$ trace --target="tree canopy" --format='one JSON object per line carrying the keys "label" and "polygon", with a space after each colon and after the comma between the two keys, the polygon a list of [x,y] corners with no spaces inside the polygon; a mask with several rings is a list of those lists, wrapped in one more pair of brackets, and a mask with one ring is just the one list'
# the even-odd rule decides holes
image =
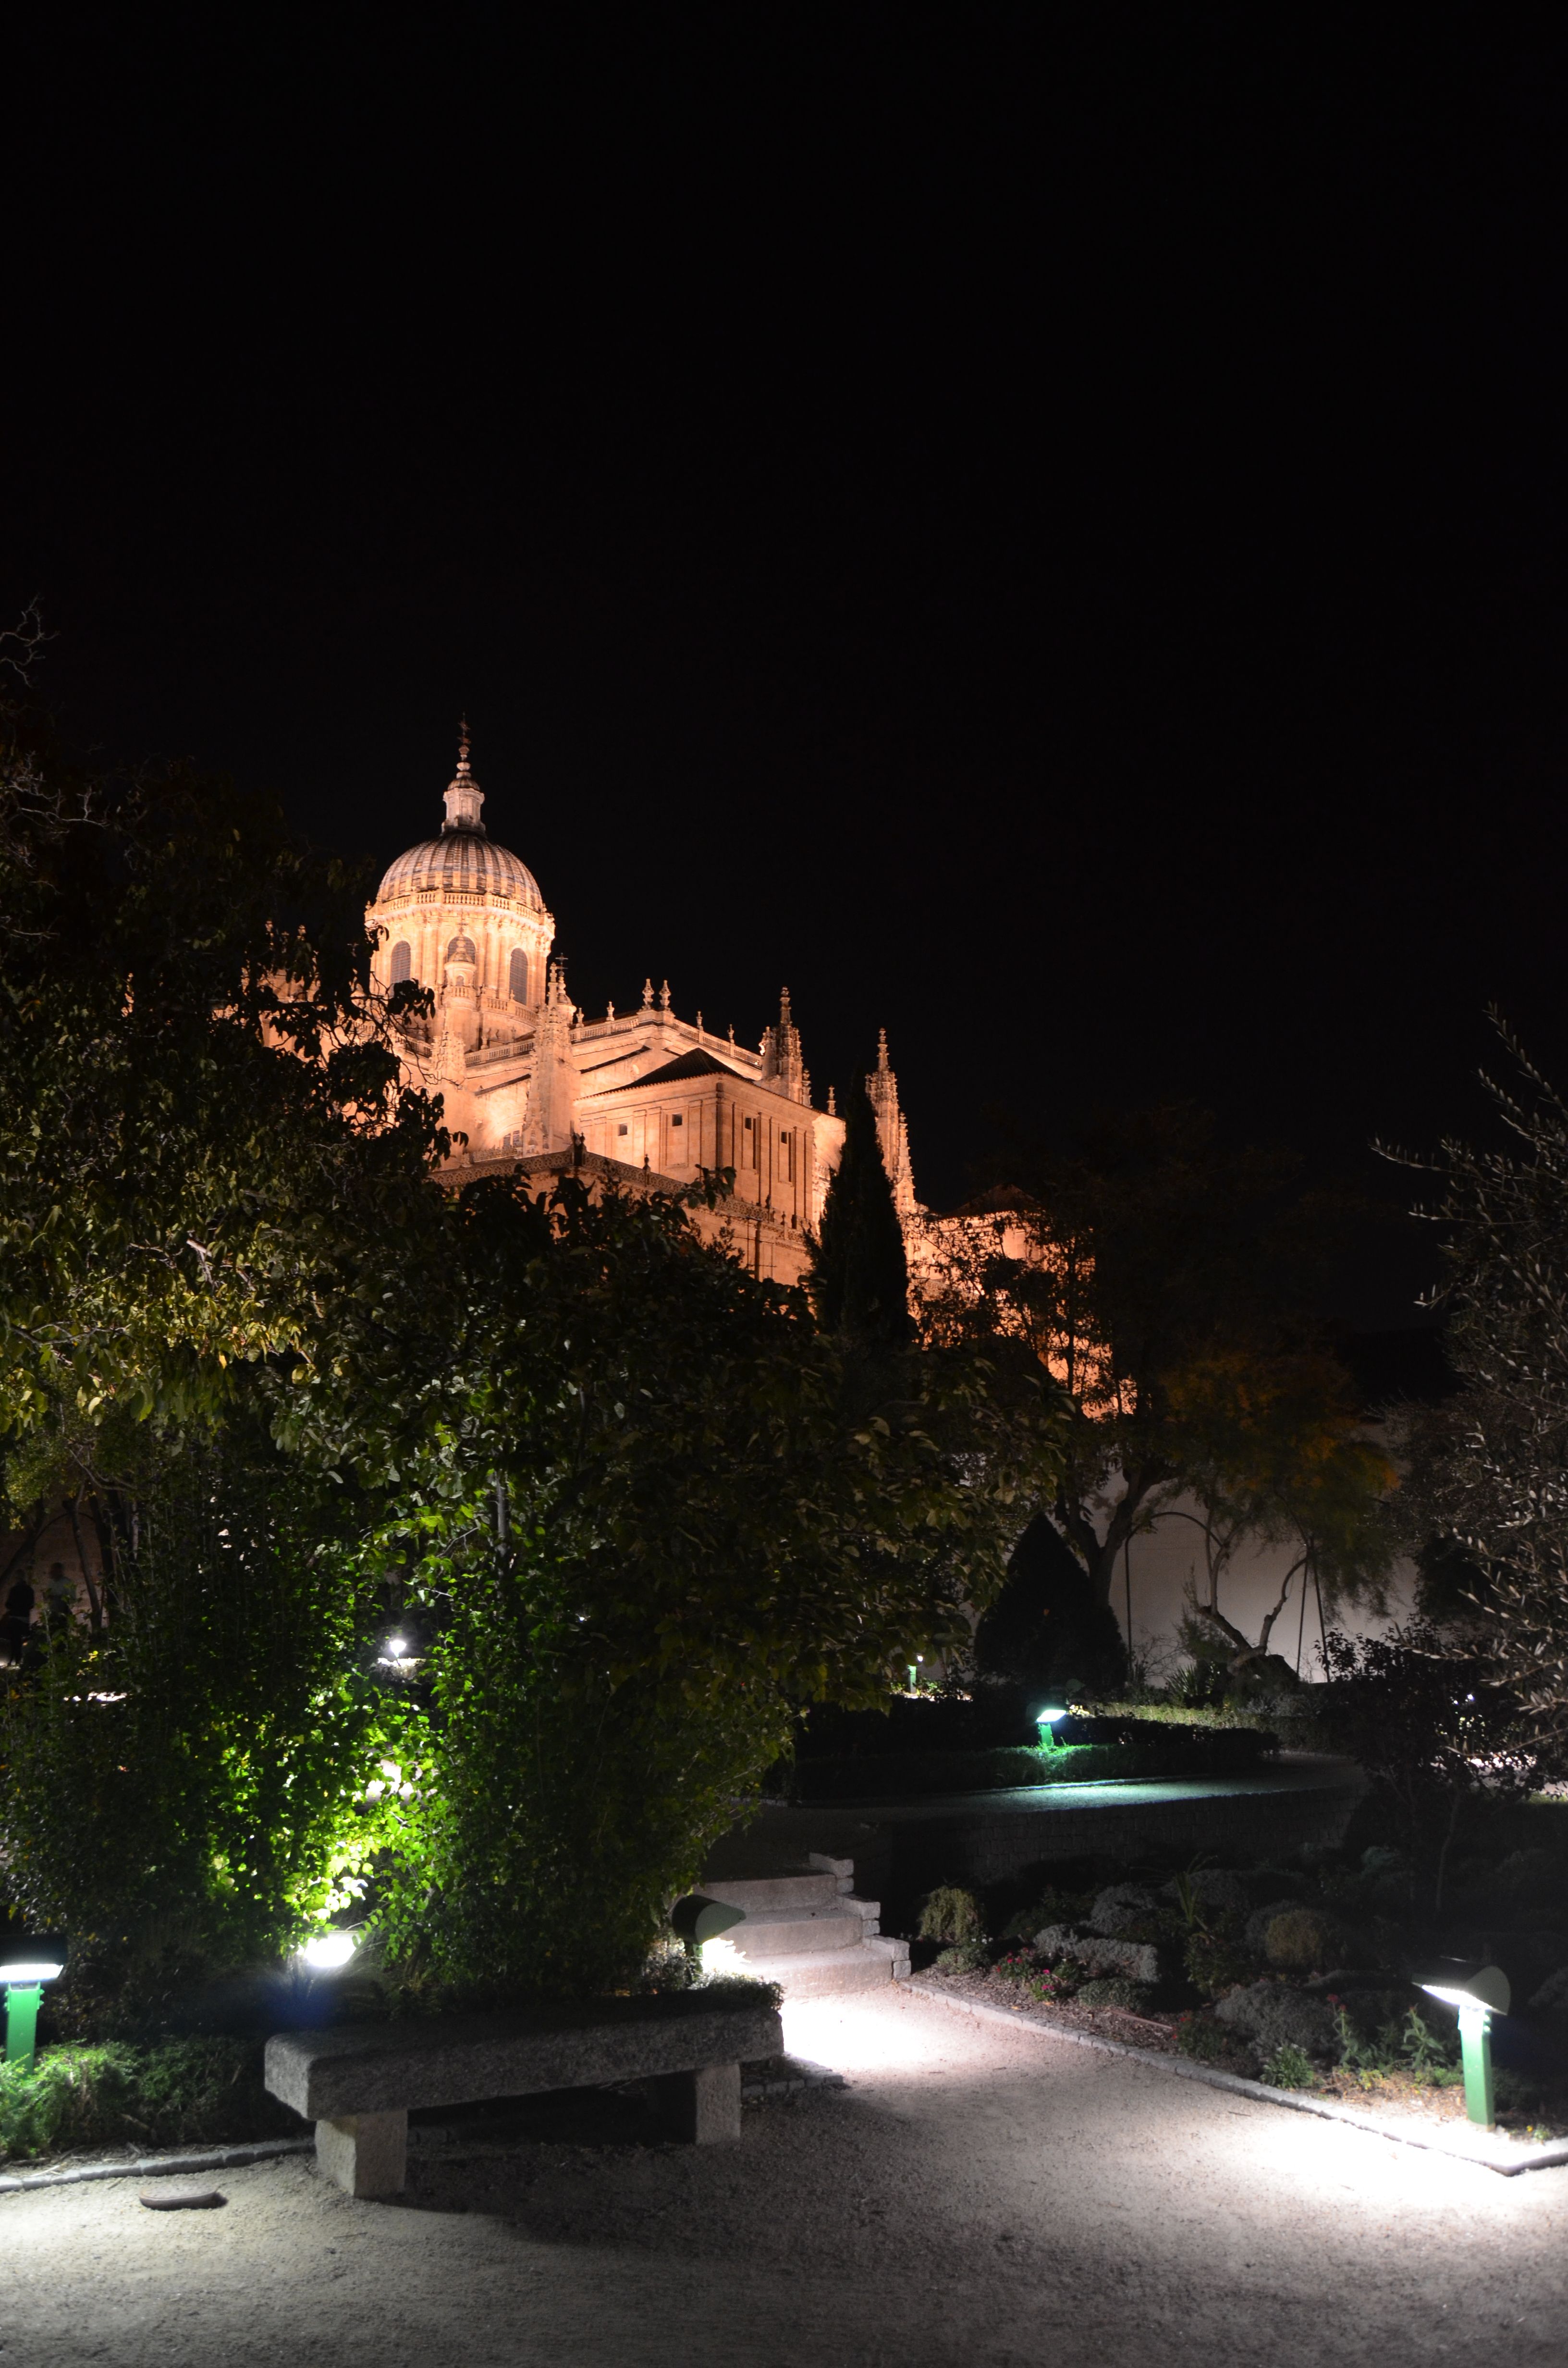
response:
{"label": "tree canopy", "polygon": [[[298,848],[271,809],[181,770],[115,785],[74,780],[14,738],[0,783],[0,1074],[9,1121],[0,1156],[0,1362],[6,1384],[3,1484],[15,1520],[67,1507],[99,1588],[90,1621],[55,1625],[4,1695],[0,1840],[13,1905],[72,1927],[82,1982],[117,1980],[144,2006],[368,1901],[411,1988],[564,1989],[626,1978],[711,1838],[744,1812],[811,1701],[877,1702],[912,1653],[953,1645],[1056,1465],[1051,1420],[1003,1402],[983,1356],[886,1350],[892,1310],[881,1309],[871,1361],[817,1325],[806,1296],[753,1280],[663,1197],[439,1181],[440,1107],[401,1083],[394,1030],[421,991],[372,994],[360,881]],[[381,1650],[392,1610],[418,1630],[412,1681]]]}
{"label": "tree canopy", "polygon": [[1460,1582],[1498,1679],[1509,1685],[1535,1737],[1558,1748],[1568,1743],[1568,1106],[1502,1030],[1523,1084],[1520,1092],[1487,1081],[1510,1142],[1488,1150],[1447,1139],[1434,1156],[1406,1162],[1437,1178],[1436,1195],[1421,1212],[1438,1234],[1443,1271],[1434,1298],[1447,1317],[1446,1348],[1463,1386],[1446,1405],[1423,1410],[1412,1428],[1411,1527],[1469,1559],[1472,1576]]}
{"label": "tree canopy", "polygon": [[[1224,1145],[1206,1112],[1175,1103],[1097,1121],[1078,1151],[1064,1156],[1017,1142],[1007,1158],[1012,1184],[962,1216],[932,1225],[921,1253],[919,1300],[927,1339],[967,1338],[1025,1347],[1064,1389],[1073,1412],[1054,1520],[1103,1603],[1108,1603],[1122,1547],[1192,1494],[1211,1508],[1217,1576],[1243,1537],[1295,1537],[1337,1598],[1376,1591],[1389,1558],[1377,1497],[1391,1476],[1386,1462],[1358,1440],[1346,1382],[1319,1340],[1312,1297],[1335,1235],[1335,1203],[1301,1185],[1298,1160],[1284,1151]],[[1230,1627],[1233,1649],[1249,1656],[1261,1647]]]}

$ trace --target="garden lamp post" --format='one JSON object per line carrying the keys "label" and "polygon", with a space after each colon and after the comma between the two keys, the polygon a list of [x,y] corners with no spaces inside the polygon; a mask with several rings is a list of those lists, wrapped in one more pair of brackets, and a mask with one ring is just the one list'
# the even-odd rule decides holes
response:
{"label": "garden lamp post", "polygon": [[1495,2118],[1490,2026],[1494,2013],[1507,2014],[1512,1993],[1506,1974],[1498,1966],[1451,1961],[1417,1978],[1419,1987],[1431,1996],[1458,2008],[1467,2115],[1471,2123],[1491,2128]]}
{"label": "garden lamp post", "polygon": [[43,1984],[59,1976],[63,1968],[64,1947],[56,1935],[40,1940],[25,1941],[8,1950],[0,1944],[0,1985],[4,1986],[6,1999],[5,2061],[19,2064],[25,2072],[32,2069],[36,2053],[36,2027]]}
{"label": "garden lamp post", "polygon": [[1040,1746],[1043,1750],[1053,1751],[1059,1748],[1054,1731],[1055,1725],[1067,1715],[1065,1705],[1048,1704],[1037,1713],[1036,1719]]}

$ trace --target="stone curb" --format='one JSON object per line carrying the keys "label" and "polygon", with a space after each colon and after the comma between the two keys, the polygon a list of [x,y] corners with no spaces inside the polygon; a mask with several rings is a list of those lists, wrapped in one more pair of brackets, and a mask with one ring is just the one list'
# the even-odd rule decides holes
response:
{"label": "stone curb", "polygon": [[1392,2126],[1378,2117],[1301,2091],[1283,2090],[1179,2056],[1060,2025],[986,2002],[949,1995],[916,1975],[903,1987],[953,2010],[999,2023],[1011,2031],[1031,2031],[1049,2040],[1062,2041],[1121,2056],[1181,2078],[1333,2122],[1511,2177],[1528,2170],[1568,2165],[1568,2140],[1557,2140],[1499,2158],[1483,2149],[1481,2141],[1467,2146],[1439,2135],[1427,2135]]}
{"label": "stone curb", "polygon": [[248,2145],[140,2159],[72,2166],[56,2170],[19,2176],[0,2176],[0,2194],[91,2181],[182,2175],[242,2167],[271,2157],[314,2151],[314,2136],[256,2142]]}

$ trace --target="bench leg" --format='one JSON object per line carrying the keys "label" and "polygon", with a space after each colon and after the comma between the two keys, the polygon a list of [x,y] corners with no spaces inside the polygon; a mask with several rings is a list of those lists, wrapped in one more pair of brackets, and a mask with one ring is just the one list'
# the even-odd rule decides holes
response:
{"label": "bench leg", "polygon": [[642,2083],[644,2093],[671,2135],[699,2145],[740,2138],[741,2131],[741,2085],[738,2063],[651,2078]]}
{"label": "bench leg", "polygon": [[315,2123],[315,2157],[321,2171],[351,2196],[371,2198],[402,2192],[406,2180],[407,2114],[405,2111],[363,2114]]}

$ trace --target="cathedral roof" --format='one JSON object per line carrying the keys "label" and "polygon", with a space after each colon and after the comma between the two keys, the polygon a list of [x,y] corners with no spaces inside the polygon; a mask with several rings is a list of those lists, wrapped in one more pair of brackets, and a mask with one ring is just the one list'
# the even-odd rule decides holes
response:
{"label": "cathedral roof", "polygon": [[487,894],[504,896],[531,910],[544,911],[543,899],[533,875],[516,855],[490,839],[479,814],[484,794],[472,776],[466,722],[461,730],[457,773],[445,793],[448,816],[439,835],[409,848],[392,863],[381,880],[376,902],[417,888],[436,888],[443,897]]}
{"label": "cathedral roof", "polygon": [[653,1071],[631,1080],[624,1090],[635,1090],[645,1087],[673,1083],[711,1075],[737,1077],[740,1074],[699,1049],[693,1049],[670,1060]]}

